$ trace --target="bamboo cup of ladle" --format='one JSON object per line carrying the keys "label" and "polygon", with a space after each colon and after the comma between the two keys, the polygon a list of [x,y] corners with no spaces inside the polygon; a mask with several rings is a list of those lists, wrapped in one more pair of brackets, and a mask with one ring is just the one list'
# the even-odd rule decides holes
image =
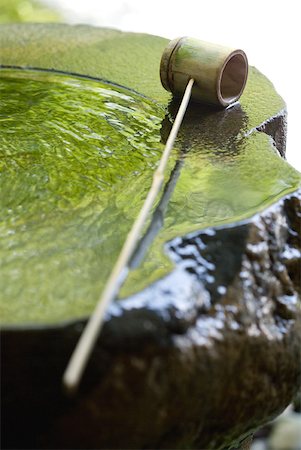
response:
{"label": "bamboo cup of ladle", "polygon": [[244,89],[247,80],[248,72],[248,63],[246,55],[243,50],[237,50],[211,43],[187,37],[181,37],[171,41],[164,51],[161,59],[160,72],[161,81],[165,89],[171,92],[177,96],[182,96],[189,80],[194,78],[194,84],[191,97],[195,101],[225,107],[238,100]]}

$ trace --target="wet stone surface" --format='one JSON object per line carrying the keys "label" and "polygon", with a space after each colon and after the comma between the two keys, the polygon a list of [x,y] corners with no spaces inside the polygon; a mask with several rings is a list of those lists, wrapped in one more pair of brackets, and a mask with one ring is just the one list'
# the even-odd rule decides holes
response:
{"label": "wet stone surface", "polygon": [[[177,142],[165,188],[132,263],[133,270],[119,300],[113,303],[108,311],[104,328],[94,351],[78,395],[70,400],[62,393],[61,376],[86,321],[70,307],[70,321],[46,314],[34,322],[26,310],[1,330],[2,348],[3,448],[196,448],[220,449],[236,447],[260,426],[279,414],[292,400],[300,383],[300,256],[301,202],[300,175],[279,156],[284,154],[286,116],[283,102],[263,75],[252,68],[246,92],[240,103],[225,111],[190,107]],[[158,142],[162,148],[170,128],[175,106],[160,86],[156,70],[166,41],[161,38],[83,27],[45,26],[3,27],[1,33],[0,66],[12,66],[62,70],[107,79],[150,97],[140,102],[140,95],[131,93],[135,103],[153,114],[154,108],[160,118],[147,141],[150,146]],[[7,156],[7,164],[16,170],[20,147],[13,159]],[[74,244],[73,251],[80,249],[71,227],[66,227]],[[8,193],[11,181],[4,170],[2,177]],[[112,105],[103,104],[102,112],[111,115]],[[54,303],[56,285],[50,276],[46,282],[52,284]],[[73,83],[85,86],[85,82],[69,76]],[[109,94],[117,98],[113,91],[125,89],[113,86]],[[59,185],[54,198],[61,202]],[[97,159],[92,158],[89,163],[97,167]],[[93,175],[90,179],[93,193],[95,185]],[[138,124],[145,119],[139,111]],[[85,207],[89,204],[86,197],[81,199]],[[36,268],[48,262],[40,259]],[[136,67],[140,60],[141,70],[138,75]],[[137,64],[129,64],[129,54]],[[2,148],[8,152],[8,139]],[[80,205],[76,199],[71,211]],[[53,226],[59,228],[59,221],[53,220]],[[123,108],[118,114],[128,117]],[[83,226],[73,228],[82,233]],[[135,215],[129,208],[129,218]],[[4,219],[2,230],[8,225]],[[151,50],[145,54],[145,45]]]}

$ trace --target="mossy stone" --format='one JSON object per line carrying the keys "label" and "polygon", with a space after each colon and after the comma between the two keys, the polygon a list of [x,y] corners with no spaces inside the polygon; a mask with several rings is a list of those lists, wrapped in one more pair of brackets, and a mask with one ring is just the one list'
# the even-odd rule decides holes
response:
{"label": "mossy stone", "polygon": [[[45,25],[10,25],[0,27],[0,85],[3,89],[0,138],[2,155],[1,188],[2,232],[4,271],[3,290],[11,285],[11,302],[2,299],[3,308],[15,307],[15,314],[10,310],[1,331],[2,353],[2,436],[4,448],[222,448],[235,446],[255,429],[281,412],[294,396],[300,383],[300,317],[298,294],[300,290],[300,175],[278,155],[284,155],[286,115],[284,103],[264,76],[252,67],[246,90],[239,103],[223,111],[190,105],[171,158],[165,188],[135,259],[144,262],[132,272],[118,302],[114,302],[108,310],[105,324],[76,397],[68,400],[62,392],[61,377],[105,277],[101,272],[109,269],[143,198],[149,178],[168,135],[177,105],[161,87],[159,79],[160,56],[167,40],[158,37],[83,26]],[[13,289],[21,291],[29,287],[27,310],[19,311]],[[38,303],[35,294],[45,286],[52,295]],[[74,299],[78,291],[83,301],[64,310],[64,302]],[[114,156],[114,148],[119,157],[102,172],[100,165]],[[54,308],[45,315],[46,302],[53,302]],[[95,291],[85,297],[81,294],[83,287]],[[30,277],[34,273],[41,276],[37,284]],[[37,307],[35,312],[30,304],[32,299]]]}
{"label": "mossy stone", "polygon": [[[1,208],[7,220],[2,227],[2,234],[6,237],[2,252],[4,269],[1,273],[3,287],[1,307],[2,323],[51,323],[84,317],[91,312],[128,231],[141,205],[151,181],[152,172],[161,154],[173,113],[173,103],[169,107],[170,95],[160,86],[159,73],[160,55],[167,41],[158,37],[83,26],[45,25],[21,25],[1,26],[0,77],[2,98],[1,133],[3,159],[0,181],[3,194]],[[164,243],[176,236],[209,226],[233,222],[247,217],[274,202],[285,193],[295,190],[300,183],[300,174],[279,158],[268,136],[251,131],[277,115],[283,116],[284,103],[274,90],[270,82],[253,67],[242,103],[221,111],[193,105],[189,109],[170,161],[167,176],[171,176],[173,165],[185,155],[185,162],[181,168],[165,217],[164,226],[138,269],[132,272],[121,293],[121,298],[133,294],[171,271],[173,265],[164,252]],[[12,260],[11,249],[17,249]],[[110,80],[109,84],[99,80]]]}

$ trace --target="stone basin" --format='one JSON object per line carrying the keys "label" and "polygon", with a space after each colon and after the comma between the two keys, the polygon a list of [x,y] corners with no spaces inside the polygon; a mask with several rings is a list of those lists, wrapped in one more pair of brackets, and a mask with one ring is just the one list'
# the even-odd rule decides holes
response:
{"label": "stone basin", "polygon": [[[259,427],[277,415],[292,401],[300,383],[300,278],[301,176],[285,160],[286,107],[268,80],[253,67],[240,103],[222,111],[190,104],[171,159],[165,188],[132,262],[132,272],[117,301],[109,308],[105,324],[76,397],[67,399],[62,390],[61,377],[70,356],[147,189],[150,176],[166,140],[177,105],[161,87],[158,74],[161,54],[167,41],[158,37],[83,26],[49,25],[9,25],[0,27],[0,84],[5,110],[0,117],[0,148],[4,156],[0,174],[3,218],[1,225],[1,287],[2,430],[3,448],[236,448]],[[24,127],[29,128],[25,137],[21,135]],[[103,135],[97,135],[99,122]]]}

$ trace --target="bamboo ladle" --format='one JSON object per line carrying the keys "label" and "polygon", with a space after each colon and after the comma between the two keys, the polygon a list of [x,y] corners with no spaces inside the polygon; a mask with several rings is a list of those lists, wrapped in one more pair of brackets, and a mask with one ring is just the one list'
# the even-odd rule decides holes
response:
{"label": "bamboo ladle", "polygon": [[139,241],[143,228],[163,184],[166,166],[190,99],[197,102],[206,103],[222,107],[227,107],[238,100],[244,90],[248,73],[248,62],[245,53],[241,50],[233,50],[225,47],[186,37],[182,37],[171,41],[163,52],[160,68],[160,75],[163,86],[177,96],[183,96],[181,103],[156,171],[153,176],[153,181],[144,203],[126,239],[120,254],[109,277],[104,290],[97,303],[96,307],[85,328],[70,359],[69,363],[63,376],[63,384],[67,393],[75,393],[101,330],[105,313],[109,305],[116,297],[128,274],[130,262]]}

